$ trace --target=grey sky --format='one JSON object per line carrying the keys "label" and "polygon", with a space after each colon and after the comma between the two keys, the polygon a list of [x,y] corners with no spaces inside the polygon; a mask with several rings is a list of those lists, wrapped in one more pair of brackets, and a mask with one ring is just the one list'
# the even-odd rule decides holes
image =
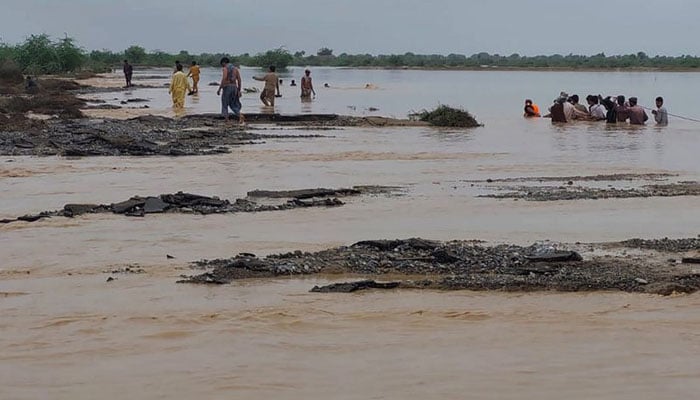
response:
{"label": "grey sky", "polygon": [[83,48],[122,50],[132,44],[139,44],[150,50],[205,52],[253,53],[281,46],[293,51],[302,50],[313,52],[324,46],[334,49],[336,53],[457,53],[470,54],[483,51],[508,55],[514,53],[525,55],[563,53],[592,54],[596,53],[617,54],[644,51],[651,55],[698,54],[700,0],[583,0],[575,1],[553,0],[268,0],[0,0],[3,11],[0,15],[0,37],[4,42],[17,43],[33,32],[61,36],[65,33],[77,39]]}

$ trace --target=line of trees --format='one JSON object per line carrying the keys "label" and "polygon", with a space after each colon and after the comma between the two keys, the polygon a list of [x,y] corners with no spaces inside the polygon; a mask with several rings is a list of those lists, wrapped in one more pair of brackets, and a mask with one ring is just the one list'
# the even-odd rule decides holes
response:
{"label": "line of trees", "polygon": [[245,66],[262,67],[273,65],[281,69],[290,65],[311,66],[401,68],[469,69],[474,68],[493,68],[610,69],[640,68],[677,69],[700,69],[700,57],[687,55],[677,57],[661,56],[650,57],[643,52],[625,55],[606,55],[602,53],[590,56],[571,54],[567,55],[531,56],[489,54],[484,52],[468,56],[461,54],[441,55],[437,54],[425,55],[411,53],[387,55],[355,54],[342,53],[336,56],[331,48],[321,48],[314,54],[307,54],[302,51],[292,53],[282,47],[253,55],[247,53],[236,55],[221,53],[190,54],[186,50],[173,54],[158,50],[149,51],[139,46],[132,46],[120,52],[105,50],[86,51],[77,45],[73,39],[67,36],[56,40],[44,34],[31,36],[22,43],[15,45],[0,43],[0,62],[11,60],[26,74],[51,74],[77,72],[86,70],[100,72],[112,69],[127,58],[133,65],[154,66],[171,66],[178,60],[186,64],[193,60],[204,66],[217,66],[221,57],[228,57],[234,62]]}

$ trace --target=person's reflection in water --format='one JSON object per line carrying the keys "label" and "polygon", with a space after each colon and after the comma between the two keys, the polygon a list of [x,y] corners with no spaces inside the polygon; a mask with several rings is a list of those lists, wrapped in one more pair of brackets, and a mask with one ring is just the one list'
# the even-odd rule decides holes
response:
{"label": "person's reflection in water", "polygon": [[302,99],[301,104],[301,113],[311,113],[313,112],[313,108],[311,99],[307,100]]}

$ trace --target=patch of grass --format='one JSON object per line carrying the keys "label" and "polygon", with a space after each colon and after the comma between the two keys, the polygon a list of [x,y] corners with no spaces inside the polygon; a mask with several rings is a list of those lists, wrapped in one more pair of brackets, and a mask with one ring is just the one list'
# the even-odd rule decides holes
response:
{"label": "patch of grass", "polygon": [[478,127],[481,126],[469,112],[460,108],[455,108],[445,105],[441,105],[431,111],[425,110],[417,115],[419,120],[426,122],[434,126],[443,127],[468,128]]}

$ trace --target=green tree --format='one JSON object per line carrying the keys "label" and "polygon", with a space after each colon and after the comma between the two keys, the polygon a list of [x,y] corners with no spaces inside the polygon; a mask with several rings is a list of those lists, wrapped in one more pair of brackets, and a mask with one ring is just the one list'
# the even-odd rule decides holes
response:
{"label": "green tree", "polygon": [[128,48],[124,51],[124,55],[125,59],[129,61],[132,64],[139,64],[143,63],[146,59],[147,52],[144,48],[139,46],[133,45]]}
{"label": "green tree", "polygon": [[257,55],[251,60],[254,66],[263,67],[274,66],[279,69],[284,69],[292,63],[293,57],[285,48],[279,48],[274,50],[270,50],[264,53]]}
{"label": "green tree", "polygon": [[329,48],[325,47],[323,47],[317,51],[317,56],[322,57],[328,57],[333,56],[333,50]]}
{"label": "green tree", "polygon": [[60,72],[61,68],[61,64],[57,53],[48,35],[43,34],[39,35],[32,35],[16,48],[15,60],[19,65],[22,70],[32,74],[48,74]]}
{"label": "green tree", "polygon": [[66,36],[66,37],[58,41],[55,47],[56,51],[61,67],[61,72],[74,72],[80,69],[83,65],[86,59],[82,49],[75,45],[75,41],[73,39]]}

